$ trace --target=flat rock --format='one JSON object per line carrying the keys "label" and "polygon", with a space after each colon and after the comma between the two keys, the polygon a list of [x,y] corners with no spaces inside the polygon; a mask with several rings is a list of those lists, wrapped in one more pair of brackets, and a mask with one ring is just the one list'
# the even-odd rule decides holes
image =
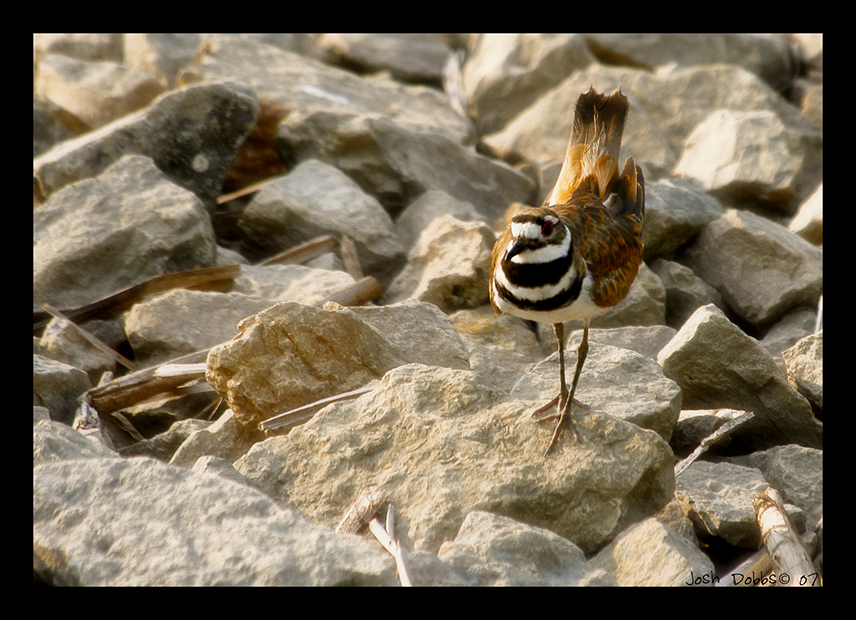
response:
{"label": "flat rock", "polygon": [[33,475],[33,538],[35,577],[43,575],[56,585],[100,586],[259,585],[392,585],[397,582],[393,560],[379,545],[355,536],[337,535],[333,529],[311,524],[294,511],[280,507],[257,490],[219,475],[194,472],[144,457],[131,459],[104,459],[69,460],[35,467]]}
{"label": "flat rock", "polygon": [[379,388],[357,399],[328,406],[287,436],[271,438],[256,445],[234,466],[250,482],[281,501],[287,501],[320,523],[335,525],[363,487],[378,484],[396,504],[396,532],[407,550],[437,552],[444,542],[454,540],[467,514],[474,509],[484,510],[557,533],[588,553],[600,547],[631,523],[660,509],[672,497],[674,460],[666,443],[656,434],[610,416],[591,412],[577,426],[582,442],[565,437],[547,461],[543,455],[551,431],[533,422],[530,415],[532,401],[504,401],[503,393],[482,383],[472,371],[408,364],[386,374]]}

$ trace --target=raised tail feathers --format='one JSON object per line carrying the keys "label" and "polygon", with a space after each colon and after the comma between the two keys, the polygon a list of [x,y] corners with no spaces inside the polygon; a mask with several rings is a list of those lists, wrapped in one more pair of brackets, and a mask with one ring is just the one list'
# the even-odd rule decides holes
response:
{"label": "raised tail feathers", "polygon": [[544,205],[565,205],[584,180],[591,176],[597,184],[597,190],[602,200],[615,189],[618,180],[618,162],[625,121],[629,108],[629,99],[618,89],[607,96],[591,89],[580,96],[576,104],[573,128],[560,175],[552,192]]}

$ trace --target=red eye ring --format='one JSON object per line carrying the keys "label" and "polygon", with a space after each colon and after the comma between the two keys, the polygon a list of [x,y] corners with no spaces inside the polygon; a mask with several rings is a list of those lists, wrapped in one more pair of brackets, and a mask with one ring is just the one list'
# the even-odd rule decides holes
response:
{"label": "red eye ring", "polygon": [[545,237],[550,237],[554,231],[554,227],[553,222],[548,220],[543,223],[542,228],[542,235]]}

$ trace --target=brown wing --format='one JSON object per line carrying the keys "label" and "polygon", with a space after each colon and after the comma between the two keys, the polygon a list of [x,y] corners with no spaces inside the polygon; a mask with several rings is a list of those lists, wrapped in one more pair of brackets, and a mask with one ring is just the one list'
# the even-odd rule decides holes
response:
{"label": "brown wing", "polygon": [[[641,234],[644,216],[644,190],[641,182],[636,185],[634,195],[622,196],[620,192],[615,194],[609,207],[605,206],[592,187],[593,183],[586,180],[578,188],[569,204],[553,208],[571,230],[573,242],[586,262],[588,270],[593,274],[595,282],[591,291],[593,300],[599,307],[611,307],[625,298],[642,262],[642,249]],[[619,181],[620,188],[628,185],[630,178],[623,175]]]}

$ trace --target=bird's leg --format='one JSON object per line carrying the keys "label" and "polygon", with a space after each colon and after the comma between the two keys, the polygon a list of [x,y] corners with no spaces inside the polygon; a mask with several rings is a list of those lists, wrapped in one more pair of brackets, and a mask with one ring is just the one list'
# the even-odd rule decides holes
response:
{"label": "bird's leg", "polygon": [[[563,323],[557,323],[552,325],[558,342],[558,348],[560,368],[560,394],[546,404],[540,407],[532,413],[532,418],[537,418],[539,423],[556,420],[560,417],[562,411],[568,394],[565,376],[564,354],[565,344]],[[557,406],[556,413],[539,418],[544,413],[555,406]],[[583,408],[587,407],[573,398],[573,404]]]}
{"label": "bird's leg", "polygon": [[[558,421],[549,445],[545,453],[545,457],[555,448],[561,435],[565,428],[569,427],[571,422],[570,415],[572,404],[575,402],[573,398],[577,387],[582,368],[586,358],[588,350],[588,339],[589,319],[584,320],[584,330],[582,339],[577,351],[577,361],[569,397],[564,401],[564,405],[561,410]],[[564,371],[563,371],[561,383],[562,388],[565,389]]]}
{"label": "bird's leg", "polygon": [[565,378],[564,363],[564,350],[565,346],[564,335],[564,328],[563,323],[554,323],[553,327],[558,343],[558,348],[560,368],[560,391],[559,395],[540,408],[533,412],[532,417],[538,417],[558,403],[556,414],[543,417],[538,420],[539,423],[555,419],[557,419],[561,413],[567,394],[567,387]]}

